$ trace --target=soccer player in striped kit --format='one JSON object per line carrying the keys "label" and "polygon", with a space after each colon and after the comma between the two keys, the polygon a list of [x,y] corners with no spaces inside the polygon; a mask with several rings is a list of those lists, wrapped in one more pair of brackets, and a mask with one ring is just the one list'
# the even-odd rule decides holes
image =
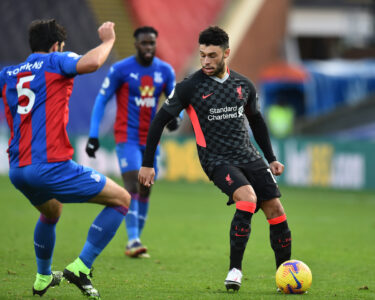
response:
{"label": "soccer player in striped kit", "polygon": [[[69,111],[68,104],[72,90],[74,77],[78,74],[91,73],[101,67],[107,58],[115,41],[114,22],[105,22],[98,28],[98,35],[102,42],[82,56],[69,52],[62,52],[66,37],[65,29],[54,20],[36,20],[29,26],[29,41],[32,53],[23,63],[5,68],[0,72],[0,84],[7,120],[11,133],[8,150],[10,167],[9,176],[14,186],[24,194],[35,208],[41,213],[34,231],[34,245],[37,267],[36,279],[33,286],[33,293],[41,296],[51,287],[58,285],[63,277],[76,285],[89,299],[100,299],[100,295],[91,282],[91,269],[93,262],[113,237],[127,212],[130,202],[130,194],[110,179],[92,169],[79,165],[72,160],[73,150],[66,131]],[[83,202],[97,203],[105,206],[93,222],[89,230],[86,242],[78,258],[62,271],[51,271],[52,260],[56,237],[55,232],[56,225],[62,212],[63,203],[85,203]]]}
{"label": "soccer player in striped kit", "polygon": [[[149,204],[150,188],[138,184],[138,171],[141,166],[149,126],[156,113],[160,96],[163,92],[167,97],[172,91],[175,84],[175,76],[173,68],[168,64],[155,56],[156,44],[158,33],[153,27],[144,26],[136,29],[134,32],[136,55],[128,57],[114,64],[111,68],[96,99],[92,114],[90,131],[86,151],[90,157],[95,157],[95,153],[99,147],[99,125],[103,116],[106,104],[114,95],[116,96],[117,110],[114,131],[117,155],[124,185],[130,193],[132,198],[128,214],[125,219],[128,238],[125,254],[130,257],[148,257],[147,248],[141,242],[140,238],[147,217]],[[166,126],[170,130],[176,130],[182,116],[177,116]],[[155,165],[159,150],[154,157]]]}
{"label": "soccer player in striped kit", "polygon": [[[195,133],[199,158],[202,166],[209,179],[229,197],[228,205],[235,204],[236,210],[230,228],[230,258],[229,271],[224,282],[227,289],[240,290],[242,276],[242,262],[244,253],[251,231],[251,220],[253,215],[258,209],[262,209],[270,226],[270,238],[271,246],[274,251],[277,267],[283,262],[290,259],[291,253],[291,233],[288,226],[284,209],[279,199],[281,195],[273,175],[280,175],[285,168],[276,158],[273,152],[266,124],[259,110],[259,106],[255,88],[251,81],[227,67],[226,60],[230,53],[229,38],[226,32],[217,26],[208,28],[200,33],[199,38],[200,61],[202,68],[181,82],[177,84],[174,92],[165,102],[152,123],[149,131],[144,159],[139,174],[140,183],[147,186],[153,185],[154,172],[152,157],[158,143],[164,127],[167,123],[185,109],[190,117]],[[246,122],[248,122],[255,138],[269,164],[267,165],[250,140]]]}

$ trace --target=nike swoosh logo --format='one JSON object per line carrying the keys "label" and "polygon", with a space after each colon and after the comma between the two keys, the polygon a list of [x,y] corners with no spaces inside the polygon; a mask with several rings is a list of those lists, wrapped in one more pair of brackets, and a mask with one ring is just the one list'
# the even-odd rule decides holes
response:
{"label": "nike swoosh logo", "polygon": [[235,236],[242,237],[247,237],[249,235],[243,235],[235,233]]}
{"label": "nike swoosh logo", "polygon": [[297,289],[301,289],[302,285],[297,279],[294,274],[291,270],[289,270],[297,284],[296,290]]}
{"label": "nike swoosh logo", "polygon": [[202,94],[202,99],[205,99],[214,94],[212,93],[211,93],[207,95]]}
{"label": "nike swoosh logo", "polygon": [[281,245],[282,249],[283,248],[287,247],[291,244],[289,243],[285,245]]}

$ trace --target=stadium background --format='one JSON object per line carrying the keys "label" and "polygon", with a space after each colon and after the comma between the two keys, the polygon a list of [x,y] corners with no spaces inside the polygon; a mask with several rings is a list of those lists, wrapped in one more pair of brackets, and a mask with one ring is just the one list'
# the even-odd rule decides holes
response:
{"label": "stadium background", "polygon": [[[102,21],[110,20],[116,23],[117,41],[109,61],[96,74],[77,76],[70,104],[70,121],[68,131],[75,148],[75,159],[80,163],[91,166],[109,175],[119,175],[112,134],[113,117],[115,109],[115,101],[110,101],[101,125],[101,147],[96,160],[89,159],[84,150],[87,139],[91,111],[97,93],[111,63],[134,53],[132,32],[138,25],[153,25],[159,32],[157,55],[172,64],[179,80],[199,67],[197,52],[197,34],[208,25],[215,24],[222,26],[230,35],[230,46],[232,50],[229,63],[230,67],[251,78],[258,88],[264,114],[269,117],[270,108],[281,102],[295,113],[291,130],[284,133],[273,132],[272,141],[279,160],[286,164],[285,174],[279,178],[279,182],[290,186],[330,187],[340,189],[375,189],[375,160],[374,156],[375,136],[375,6],[371,0],[331,0],[327,1],[297,0],[293,1],[283,0],[196,0],[184,1],[162,0],[66,0],[62,1],[36,0],[1,0],[0,5],[0,66],[23,61],[29,54],[27,39],[27,25],[35,18],[55,18],[66,27],[68,34],[66,49],[82,54],[99,42],[95,31]],[[181,128],[174,134],[166,133],[162,141],[161,176],[168,180],[208,181],[199,165],[189,120],[186,116]],[[7,174],[8,162],[6,151],[9,135],[1,102],[0,107],[0,174]],[[270,117],[267,122],[279,124],[289,121]]]}

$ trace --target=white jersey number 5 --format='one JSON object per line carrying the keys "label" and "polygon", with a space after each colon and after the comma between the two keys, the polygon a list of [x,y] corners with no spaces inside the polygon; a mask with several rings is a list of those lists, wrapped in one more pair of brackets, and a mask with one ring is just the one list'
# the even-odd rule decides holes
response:
{"label": "white jersey number 5", "polygon": [[25,106],[18,105],[17,109],[17,113],[22,114],[26,114],[30,112],[35,102],[35,94],[31,89],[23,87],[24,83],[30,82],[34,79],[35,75],[28,75],[30,76],[21,77],[18,82],[16,86],[17,90],[18,98],[19,99],[23,96],[27,97],[29,100],[28,104]]}

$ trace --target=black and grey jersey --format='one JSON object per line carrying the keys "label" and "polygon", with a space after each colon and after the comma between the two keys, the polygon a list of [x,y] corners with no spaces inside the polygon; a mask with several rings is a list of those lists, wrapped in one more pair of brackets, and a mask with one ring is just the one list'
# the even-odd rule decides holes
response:
{"label": "black and grey jersey", "polygon": [[164,103],[163,108],[172,115],[177,116],[182,109],[186,109],[192,123],[196,137],[199,159],[204,170],[209,177],[216,166],[228,164],[236,165],[245,164],[262,158],[259,153],[251,142],[246,124],[246,115],[249,116],[259,113],[256,91],[254,85],[245,77],[231,70],[227,74],[223,79],[215,77],[208,76],[199,70],[181,82],[177,84],[174,91]]}

